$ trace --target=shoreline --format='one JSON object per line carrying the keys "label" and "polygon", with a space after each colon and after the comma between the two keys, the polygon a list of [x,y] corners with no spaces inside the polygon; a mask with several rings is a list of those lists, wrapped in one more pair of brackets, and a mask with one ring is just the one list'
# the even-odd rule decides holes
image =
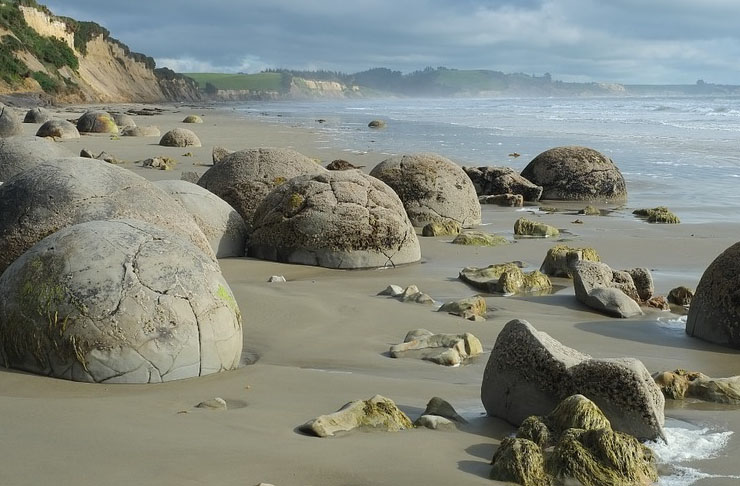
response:
{"label": "shoreline", "polygon": [[[651,225],[631,216],[579,216],[484,206],[482,230],[506,236],[512,244],[494,248],[451,246],[449,238],[420,238],[422,262],[392,269],[347,271],[262,261],[244,257],[218,261],[244,316],[244,366],[236,371],[156,385],[88,385],[0,369],[0,412],[9,417],[0,451],[6,465],[0,475],[3,484],[75,483],[81,485],[98,484],[100,475],[110,484],[203,484],[246,485],[266,482],[281,486],[299,485],[498,484],[488,479],[489,462],[498,442],[515,429],[499,419],[481,416],[480,385],[485,364],[501,327],[511,319],[521,318],[570,347],[599,358],[629,356],[641,359],[650,372],[687,368],[718,377],[737,375],[740,352],[687,337],[685,333],[658,325],[661,318],[679,318],[676,314],[655,311],[630,319],[611,319],[577,304],[569,279],[552,279],[558,290],[546,296],[485,296],[490,310],[486,321],[477,323],[375,295],[389,284],[415,285],[438,301],[467,297],[478,292],[456,279],[460,268],[522,259],[529,269],[538,268],[548,249],[557,243],[551,239],[514,240],[513,221],[524,215],[570,231],[563,236],[571,246],[593,246],[612,268],[650,267],[658,296],[678,285],[695,287],[705,268],[720,252],[737,241],[740,223],[711,223]],[[346,154],[341,148],[319,146],[319,134],[309,129],[240,118],[233,110],[161,104],[170,111],[154,116],[133,116],[138,125],[158,125],[163,133],[174,127],[190,128],[200,137],[203,147],[173,148],[156,146],[159,139],[89,135],[61,143],[77,154],[84,147],[96,154],[104,150],[128,162],[121,165],[150,180],[179,179],[181,171],[206,171],[214,144],[233,150],[262,146],[289,147],[327,163]],[[456,432],[418,429],[395,433],[353,432],[325,440],[300,434],[295,428],[314,417],[333,412],[350,400],[368,398],[376,394],[388,396],[415,420],[433,395],[446,399],[472,422]],[[389,359],[388,346],[402,341],[407,331],[423,327],[436,332],[472,332],[482,341],[484,353],[462,367],[450,368],[411,359]],[[718,457],[681,464],[709,474],[730,475],[739,473],[733,457],[740,453],[740,410],[730,406],[668,402],[666,416],[695,426],[735,432]],[[160,154],[178,159],[176,170],[164,171],[136,166],[132,162]],[[193,408],[197,403],[217,396],[225,398],[230,410],[223,412]],[[362,156],[366,171],[388,156],[374,151]],[[696,481],[695,485],[735,485],[735,479],[710,478]],[[179,122],[189,113],[202,115],[204,124],[184,125]],[[285,275],[287,284],[267,284],[269,275]],[[25,134],[32,135],[39,125],[24,124]],[[585,222],[581,225],[571,223],[578,216]],[[45,467],[31,467],[42,458]],[[129,106],[97,104],[90,107]]]}

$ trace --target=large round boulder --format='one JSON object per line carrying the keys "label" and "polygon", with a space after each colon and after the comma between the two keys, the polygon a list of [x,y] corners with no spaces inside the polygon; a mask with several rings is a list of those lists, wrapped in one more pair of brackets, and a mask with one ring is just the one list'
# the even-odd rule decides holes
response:
{"label": "large round boulder", "polygon": [[182,180],[162,180],[154,183],[180,203],[183,207],[193,218],[208,240],[217,258],[244,256],[246,241],[248,236],[246,224],[240,214],[223,200],[209,191],[193,183]]}
{"label": "large round boulder", "polygon": [[44,123],[52,119],[52,115],[50,111],[45,108],[41,107],[37,107],[29,110],[26,114],[23,121],[25,123]]}
{"label": "large round boulder", "polygon": [[18,137],[0,138],[0,181],[7,181],[12,177],[21,172],[37,165],[47,160],[74,156],[69,150],[62,146],[46,139],[34,137]]}
{"label": "large round boulder", "polygon": [[455,221],[464,228],[481,224],[481,209],[474,186],[461,167],[448,159],[436,154],[425,154],[421,153],[391,157],[377,165],[370,173],[390,186],[399,196],[413,225],[421,227],[433,222]]}
{"label": "large round boulder", "polygon": [[238,306],[217,264],[186,240],[156,226],[137,220],[90,221],[65,228],[36,243],[0,276],[0,357],[4,366],[75,381],[117,383],[152,383],[198,376],[237,368],[242,347],[242,324]]}
{"label": "large round boulder", "polygon": [[22,134],[23,132],[22,122],[21,121],[12,110],[1,104],[0,105],[0,137],[9,137]]}
{"label": "large round boulder", "polygon": [[165,133],[160,140],[159,145],[173,147],[186,147],[190,146],[197,147],[201,147],[201,142],[195,133],[190,130],[181,128],[176,128]]}
{"label": "large round boulder", "polygon": [[694,337],[725,346],[740,349],[740,242],[728,248],[715,259],[705,271],[697,287],[691,302],[686,323],[686,333]]}
{"label": "large round boulder", "polygon": [[125,128],[133,128],[137,126],[134,120],[130,115],[123,113],[114,113],[112,115],[113,119],[118,127],[122,130]]}
{"label": "large round boulder", "polygon": [[186,213],[176,201],[152,183],[128,170],[96,159],[68,158],[44,162],[23,172],[0,186],[0,272],[41,239],[65,227],[88,221],[127,218],[143,220],[185,237],[195,244],[208,256],[215,259],[208,241],[190,215]]}
{"label": "large round boulder", "polygon": [[80,138],[80,134],[74,124],[66,120],[55,119],[47,121],[40,126],[36,134],[37,137],[49,137],[63,140]]}
{"label": "large round boulder", "polygon": [[329,171],[320,174],[299,176],[274,189],[261,203],[254,214],[254,228],[249,243],[249,256],[283,262],[316,265],[332,268],[362,268],[392,266],[418,261],[420,257],[419,243],[412,226],[397,195],[384,183],[359,171]]}
{"label": "large round boulder", "polygon": [[250,229],[254,214],[257,207],[272,189],[299,175],[326,173],[325,169],[313,160],[293,150],[277,148],[257,148],[238,151],[225,156],[216,164],[205,172],[197,183],[222,198],[241,214]]}
{"label": "large round boulder", "polygon": [[80,133],[118,133],[118,127],[113,118],[108,112],[97,110],[85,112],[77,121],[77,128]]}
{"label": "large round boulder", "polygon": [[558,200],[602,200],[621,201],[627,199],[626,185],[623,176],[612,160],[595,150],[586,147],[576,146],[555,147],[538,155],[524,168],[520,175],[535,184],[543,187],[541,199]]}
{"label": "large round boulder", "polygon": [[122,129],[121,133],[123,136],[142,137],[160,137],[161,133],[158,127],[154,126],[144,126],[142,127],[136,126],[132,127],[126,127]]}

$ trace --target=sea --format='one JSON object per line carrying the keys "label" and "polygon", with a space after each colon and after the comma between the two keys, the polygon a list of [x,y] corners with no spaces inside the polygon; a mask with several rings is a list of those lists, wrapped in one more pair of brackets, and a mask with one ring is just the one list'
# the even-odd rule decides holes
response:
{"label": "sea", "polygon": [[[634,97],[605,97],[546,98],[542,97],[419,99],[366,99],[250,102],[236,106],[243,116],[312,129],[319,132],[319,144],[345,150],[349,161],[356,155],[371,151],[389,155],[416,152],[436,152],[462,165],[485,166],[508,166],[521,171],[538,153],[557,146],[580,145],[595,149],[612,159],[625,177],[629,196],[627,208],[642,208],[666,205],[685,223],[740,221],[740,97],[694,96]],[[383,119],[388,125],[381,130],[369,129],[367,123],[374,119]]]}

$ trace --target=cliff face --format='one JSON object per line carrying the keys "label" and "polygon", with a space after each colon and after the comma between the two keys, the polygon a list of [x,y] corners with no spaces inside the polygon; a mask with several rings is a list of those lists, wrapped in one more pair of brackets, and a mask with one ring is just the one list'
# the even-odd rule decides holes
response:
{"label": "cliff face", "polygon": [[[15,93],[28,92],[45,92],[58,102],[149,102],[183,100],[192,101],[202,99],[196,82],[166,69],[155,69],[153,60],[143,55],[131,53],[127,47],[109,36],[106,30],[92,23],[78,23],[72,19],[60,18],[50,15],[47,9],[5,4],[2,8],[17,8],[26,24],[14,29],[5,29],[1,47],[12,52],[15,58],[25,66],[26,71],[16,69],[14,76],[4,76],[0,83],[6,85],[0,91]],[[29,40],[39,37],[63,45],[57,50],[74,55],[76,63],[68,54],[64,63],[42,57],[47,53],[40,54],[34,51]],[[17,26],[23,22],[19,20],[12,24]]]}

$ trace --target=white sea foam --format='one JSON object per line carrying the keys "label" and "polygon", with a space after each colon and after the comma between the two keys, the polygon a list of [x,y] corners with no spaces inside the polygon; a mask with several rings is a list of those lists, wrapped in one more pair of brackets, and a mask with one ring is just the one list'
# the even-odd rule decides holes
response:
{"label": "white sea foam", "polygon": [[667,318],[669,317],[661,317],[657,319],[657,323],[659,327],[670,330],[675,331],[679,331],[684,332],[686,325],[687,320],[687,316],[685,315],[683,316]]}

